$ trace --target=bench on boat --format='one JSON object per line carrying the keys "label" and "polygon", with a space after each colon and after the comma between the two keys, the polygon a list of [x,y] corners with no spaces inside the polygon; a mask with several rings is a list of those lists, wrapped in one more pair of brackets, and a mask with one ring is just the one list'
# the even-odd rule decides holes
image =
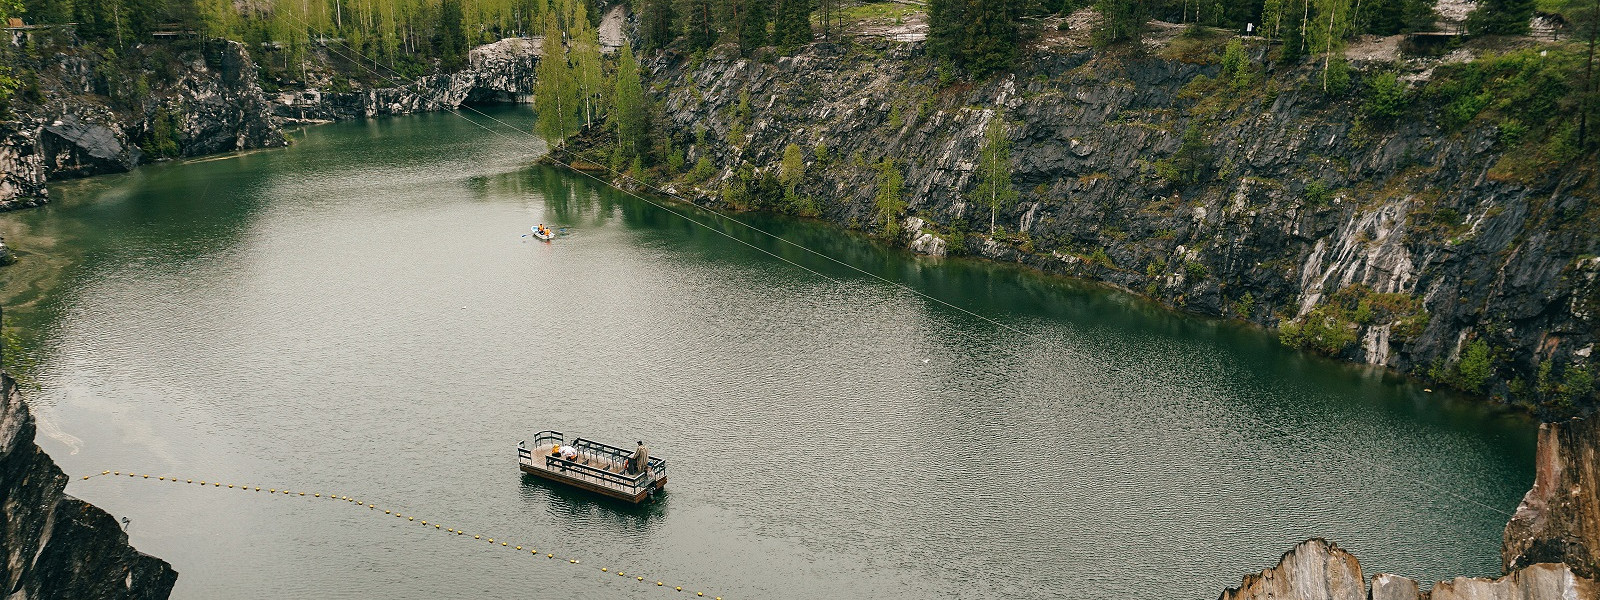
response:
{"label": "bench on boat", "polygon": [[[641,473],[629,473],[627,468],[633,451],[579,437],[568,444],[560,431],[539,431],[531,442],[518,443],[519,470],[548,480],[569,485],[635,504],[642,502],[664,488],[667,481],[666,461],[657,457],[649,457],[647,469]],[[574,449],[577,454],[570,459],[562,457],[560,450],[566,448]]]}

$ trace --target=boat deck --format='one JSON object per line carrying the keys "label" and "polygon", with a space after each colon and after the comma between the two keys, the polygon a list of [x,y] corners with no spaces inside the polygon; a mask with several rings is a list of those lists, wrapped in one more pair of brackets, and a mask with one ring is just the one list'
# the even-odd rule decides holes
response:
{"label": "boat deck", "polygon": [[518,447],[520,471],[553,481],[570,485],[633,503],[642,502],[666,485],[665,460],[650,458],[650,476],[630,474],[627,470],[628,453],[619,448],[579,438],[569,445],[579,452],[571,461],[556,455],[554,450],[559,446],[566,446],[555,432],[541,432],[532,445]]}

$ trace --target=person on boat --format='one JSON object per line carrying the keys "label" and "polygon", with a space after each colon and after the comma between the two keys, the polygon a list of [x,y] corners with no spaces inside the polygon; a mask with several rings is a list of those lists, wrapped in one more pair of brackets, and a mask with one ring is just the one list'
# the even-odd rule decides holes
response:
{"label": "person on boat", "polygon": [[538,226],[538,231],[539,235],[544,236],[549,236],[549,230],[541,222]]}
{"label": "person on boat", "polygon": [[648,462],[648,449],[640,439],[637,443],[636,450],[630,458],[630,473],[635,474],[643,473],[647,472]]}

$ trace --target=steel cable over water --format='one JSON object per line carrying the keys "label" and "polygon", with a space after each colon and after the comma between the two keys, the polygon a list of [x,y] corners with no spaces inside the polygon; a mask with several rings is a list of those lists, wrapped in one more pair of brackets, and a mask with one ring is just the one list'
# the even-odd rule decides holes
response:
{"label": "steel cable over water", "polygon": [[[97,474],[81,476],[81,480],[89,480],[96,477],[125,477],[143,481],[167,481],[186,484],[196,484],[202,488],[223,489],[260,492],[265,491],[270,495],[317,499],[326,498],[363,507],[374,514],[381,509],[383,514],[405,519],[407,523],[416,523],[427,529],[430,525],[436,531],[457,536],[466,536],[464,529],[446,528],[437,521],[420,520],[414,515],[407,515],[395,509],[384,509],[375,503],[346,496],[268,487],[252,484],[237,484],[161,475],[155,475],[118,471],[103,471]],[[494,537],[486,537],[482,534],[474,534],[472,540],[486,541],[490,546],[508,549],[520,552],[526,548],[532,557],[539,557],[540,551],[531,544],[519,544],[514,546],[503,538],[498,543]],[[686,591],[684,586],[671,584],[659,579],[645,577],[635,573],[632,580],[642,583],[652,583],[657,587],[670,588],[678,592]],[[553,552],[547,551],[544,556],[548,560],[562,560],[571,565],[583,565],[582,559],[564,556],[559,557]],[[627,572],[600,566],[599,571],[608,574],[613,573],[619,577],[628,578]],[[705,596],[704,591],[695,591],[697,597]],[[714,600],[723,600],[722,596],[713,596]]]}

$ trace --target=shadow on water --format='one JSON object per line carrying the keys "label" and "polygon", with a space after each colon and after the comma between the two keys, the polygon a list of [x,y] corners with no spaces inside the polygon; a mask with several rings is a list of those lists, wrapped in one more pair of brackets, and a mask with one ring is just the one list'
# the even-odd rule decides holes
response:
{"label": "shadow on water", "polygon": [[667,516],[672,495],[665,489],[655,495],[653,499],[636,505],[609,497],[549,481],[531,474],[521,473],[521,496],[531,504],[543,504],[552,516],[583,521],[600,521],[626,529],[646,530],[655,522]]}

